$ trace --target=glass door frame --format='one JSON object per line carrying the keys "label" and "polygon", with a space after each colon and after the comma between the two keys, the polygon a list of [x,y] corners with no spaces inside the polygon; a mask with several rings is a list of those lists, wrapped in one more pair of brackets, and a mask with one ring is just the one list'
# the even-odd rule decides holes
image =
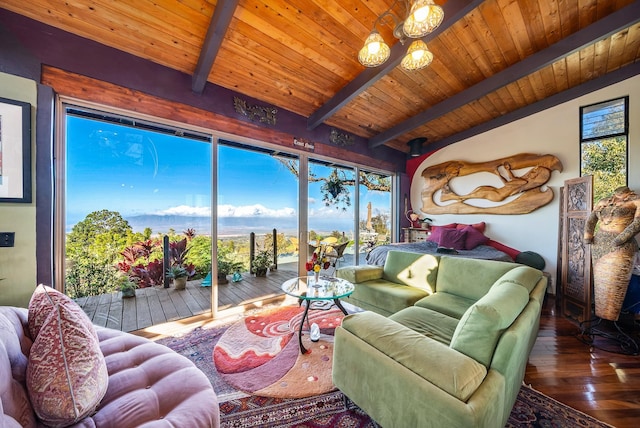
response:
{"label": "glass door frame", "polygon": [[[354,251],[358,255],[359,247],[359,225],[360,173],[361,169],[391,176],[392,205],[391,210],[391,232],[394,242],[398,235],[399,179],[397,173],[367,166],[361,167],[355,163],[297,149],[293,147],[285,148],[283,146],[201,127],[111,106],[104,105],[66,96],[58,95],[55,101],[54,111],[56,115],[54,132],[53,163],[54,178],[53,183],[53,219],[52,248],[54,249],[52,258],[53,286],[60,291],[64,291],[65,247],[65,168],[66,142],[65,109],[67,105],[95,110],[165,125],[182,129],[189,129],[199,133],[210,135],[211,153],[211,234],[212,238],[211,253],[211,261],[217,260],[217,243],[218,167],[218,150],[219,140],[235,141],[252,146],[286,152],[298,156],[299,160],[298,189],[298,242],[306,242],[308,235],[308,178],[310,157],[342,165],[354,169],[356,180],[354,191]],[[298,275],[306,275],[305,263],[309,255],[307,245],[299,245]],[[213,279],[211,290],[211,311],[213,320],[218,314],[218,283]],[[217,263],[212,263],[212,278],[217,278]],[[358,264],[357,257],[353,263]]]}

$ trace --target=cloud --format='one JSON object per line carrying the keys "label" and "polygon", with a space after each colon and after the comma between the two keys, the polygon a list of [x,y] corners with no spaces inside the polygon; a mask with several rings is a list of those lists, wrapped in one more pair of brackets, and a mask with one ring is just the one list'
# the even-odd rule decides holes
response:
{"label": "cloud", "polygon": [[295,209],[286,207],[275,210],[273,209],[267,208],[260,204],[253,205],[244,206],[222,205],[218,205],[218,215],[221,217],[253,217],[257,216],[275,218],[294,218],[298,215]]}
{"label": "cloud", "polygon": [[172,207],[165,210],[158,211],[152,214],[159,215],[172,215],[194,217],[207,217],[211,215],[211,211],[210,207],[194,207],[186,205],[179,205],[181,206]]}

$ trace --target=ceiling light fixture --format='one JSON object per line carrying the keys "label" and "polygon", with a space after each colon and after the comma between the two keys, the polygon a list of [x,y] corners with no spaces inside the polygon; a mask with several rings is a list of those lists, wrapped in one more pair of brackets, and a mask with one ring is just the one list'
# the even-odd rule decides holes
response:
{"label": "ceiling light fixture", "polygon": [[[367,67],[376,67],[386,62],[390,55],[390,49],[375,27],[389,17],[393,21],[394,29],[393,34],[403,45],[409,39],[419,39],[434,31],[441,23],[444,17],[444,10],[432,0],[395,0],[389,8],[377,18],[370,33],[365,42],[363,48],[359,51],[358,58],[361,64]],[[433,55],[422,40],[415,40],[410,45],[400,65],[406,70],[411,71],[420,69],[429,65],[433,59]],[[400,19],[393,10],[398,4],[404,8],[405,20]]]}
{"label": "ceiling light fixture", "polygon": [[422,148],[423,144],[427,141],[427,137],[420,137],[412,139],[408,142],[407,143],[410,149],[409,153],[410,157],[418,157],[422,155]]}

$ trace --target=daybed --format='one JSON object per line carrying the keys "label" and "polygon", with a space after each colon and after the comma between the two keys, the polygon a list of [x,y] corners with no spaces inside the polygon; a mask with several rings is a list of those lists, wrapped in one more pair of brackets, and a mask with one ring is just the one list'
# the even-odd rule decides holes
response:
{"label": "daybed", "polygon": [[207,377],[187,359],[164,346],[138,336],[92,325],[79,307],[71,299],[47,287],[39,286],[31,300],[30,309],[4,306],[0,307],[0,427],[42,427],[46,426],[99,427],[219,427],[219,409],[216,396]]}
{"label": "daybed", "polygon": [[430,235],[425,242],[405,243],[394,243],[373,247],[366,257],[367,264],[382,266],[386,259],[387,251],[404,251],[425,254],[442,254],[438,252],[446,250],[449,256],[514,262],[520,251],[493,240],[483,234],[487,225],[483,222],[472,224],[465,224],[453,223],[441,226],[432,226]]}
{"label": "daybed", "polygon": [[[537,335],[542,304],[547,281],[540,270],[513,263],[418,254],[416,259],[407,263],[402,270],[397,264],[394,270],[398,284],[409,280],[422,281],[426,288],[433,287],[426,297],[386,318],[378,313],[366,311],[346,316],[335,334],[333,372],[333,382],[345,395],[385,428],[424,427],[504,427],[515,401],[523,379],[528,357]],[[399,284],[392,291],[409,286]],[[386,275],[393,273],[387,268]]]}

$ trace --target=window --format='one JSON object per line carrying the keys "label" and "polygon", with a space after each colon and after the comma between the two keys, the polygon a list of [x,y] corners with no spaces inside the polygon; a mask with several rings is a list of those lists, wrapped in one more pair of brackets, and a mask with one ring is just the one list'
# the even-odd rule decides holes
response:
{"label": "window", "polygon": [[580,138],[581,176],[594,175],[594,202],[612,194],[616,188],[627,184],[628,119],[628,96],[608,101],[581,107],[580,112]]}
{"label": "window", "polygon": [[65,292],[74,298],[111,293],[119,290],[122,276],[127,275],[141,287],[161,286],[166,279],[162,257],[166,249],[163,241],[167,236],[171,245],[183,240],[190,245],[190,259],[180,263],[202,276],[209,270],[211,247],[211,136],[191,131],[79,107],[67,105],[65,109],[64,182],[64,210],[65,246],[64,277]]}

